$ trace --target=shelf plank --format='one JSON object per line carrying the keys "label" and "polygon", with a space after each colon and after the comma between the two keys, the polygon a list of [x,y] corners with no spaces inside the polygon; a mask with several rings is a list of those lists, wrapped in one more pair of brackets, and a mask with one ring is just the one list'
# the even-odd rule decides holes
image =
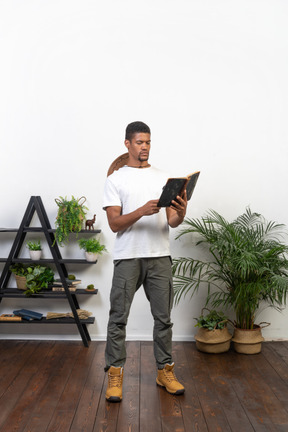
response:
{"label": "shelf plank", "polygon": [[[44,232],[43,227],[31,227],[25,226],[23,229],[24,232]],[[90,230],[81,229],[79,233],[73,233],[73,232],[70,234],[75,234],[75,235],[80,233],[95,234],[99,233],[102,231],[100,229]],[[14,232],[18,232],[19,228],[0,228],[0,232],[7,233]],[[54,229],[48,229],[47,231],[50,233],[55,233],[56,230]]]}
{"label": "shelf plank", "polygon": [[[25,298],[29,299],[34,298],[48,299],[57,298],[57,299],[62,298],[67,299],[66,292],[64,291],[58,291],[46,290],[36,294],[34,294],[28,297],[25,295],[25,291],[20,290],[16,288],[7,288],[0,290],[0,298]],[[84,289],[76,289],[76,291],[70,291],[71,295],[95,295],[98,293],[98,289],[95,289],[95,291],[89,292]]]}
{"label": "shelf plank", "polygon": [[[74,319],[69,317],[58,318],[54,319],[47,319],[43,317],[41,320],[34,320],[28,321],[24,320],[20,321],[15,321],[9,320],[5,321],[1,320],[0,324],[8,324],[6,323],[13,324],[18,324],[22,325],[23,324],[72,324],[76,325],[76,323]],[[81,319],[80,322],[82,324],[93,324],[95,321],[95,317],[90,317],[86,319]]]}
{"label": "shelf plank", "polygon": [[[101,230],[100,229],[88,230],[83,229],[78,232],[80,233],[74,232],[69,233],[72,234],[76,235],[81,233],[94,234],[101,233]],[[56,229],[48,229],[47,231],[51,233],[55,233],[56,231]]]}
{"label": "shelf plank", "polygon": [[[52,258],[45,258],[37,260],[32,260],[28,258],[13,258],[12,261],[14,263],[26,263],[30,264],[37,263],[55,263],[55,260]],[[88,264],[88,265],[97,263],[97,259],[96,261],[88,261],[85,259],[65,258],[63,258],[56,260],[60,263],[67,264],[71,263],[72,264]]]}

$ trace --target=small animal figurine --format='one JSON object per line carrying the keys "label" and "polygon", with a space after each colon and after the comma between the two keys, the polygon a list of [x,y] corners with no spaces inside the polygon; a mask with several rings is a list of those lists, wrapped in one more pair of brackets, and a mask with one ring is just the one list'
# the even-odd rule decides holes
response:
{"label": "small animal figurine", "polygon": [[89,230],[94,229],[94,224],[96,220],[96,215],[95,213],[93,219],[87,220],[86,219],[85,225],[85,229],[88,229],[89,227]]}

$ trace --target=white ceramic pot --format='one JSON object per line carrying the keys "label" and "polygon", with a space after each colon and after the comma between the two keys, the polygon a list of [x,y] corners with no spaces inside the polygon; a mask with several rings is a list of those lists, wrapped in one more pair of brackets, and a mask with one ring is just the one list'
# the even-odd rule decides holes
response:
{"label": "white ceramic pot", "polygon": [[87,261],[92,262],[96,262],[97,260],[98,255],[97,253],[85,252],[85,256]]}
{"label": "white ceramic pot", "polygon": [[42,250],[29,250],[29,252],[31,260],[40,260],[42,252]]}

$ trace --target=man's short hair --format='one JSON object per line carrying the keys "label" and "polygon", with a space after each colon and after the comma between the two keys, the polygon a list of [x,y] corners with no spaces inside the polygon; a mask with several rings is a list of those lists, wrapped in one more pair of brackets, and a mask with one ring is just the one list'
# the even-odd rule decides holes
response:
{"label": "man's short hair", "polygon": [[140,121],[136,121],[131,123],[126,127],[125,139],[131,141],[131,138],[132,140],[134,134],[139,133],[151,133],[150,130],[149,126],[144,123]]}

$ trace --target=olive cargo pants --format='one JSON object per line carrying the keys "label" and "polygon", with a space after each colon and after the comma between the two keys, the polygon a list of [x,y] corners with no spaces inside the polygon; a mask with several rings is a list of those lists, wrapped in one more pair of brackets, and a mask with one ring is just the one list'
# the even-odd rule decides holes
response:
{"label": "olive cargo pants", "polygon": [[143,285],[146,296],[150,303],[151,312],[154,319],[153,339],[154,343],[154,354],[158,369],[162,369],[166,363],[172,363],[172,325],[170,317],[173,301],[173,289],[171,265],[171,259],[168,255],[167,257],[144,258],[114,261],[114,272],[110,297],[110,310],[107,334],[107,339],[105,355],[106,365],[105,371],[111,366],[117,367],[124,366],[126,359],[126,349],[125,345],[126,333],[126,327],[131,305],[136,291]]}

